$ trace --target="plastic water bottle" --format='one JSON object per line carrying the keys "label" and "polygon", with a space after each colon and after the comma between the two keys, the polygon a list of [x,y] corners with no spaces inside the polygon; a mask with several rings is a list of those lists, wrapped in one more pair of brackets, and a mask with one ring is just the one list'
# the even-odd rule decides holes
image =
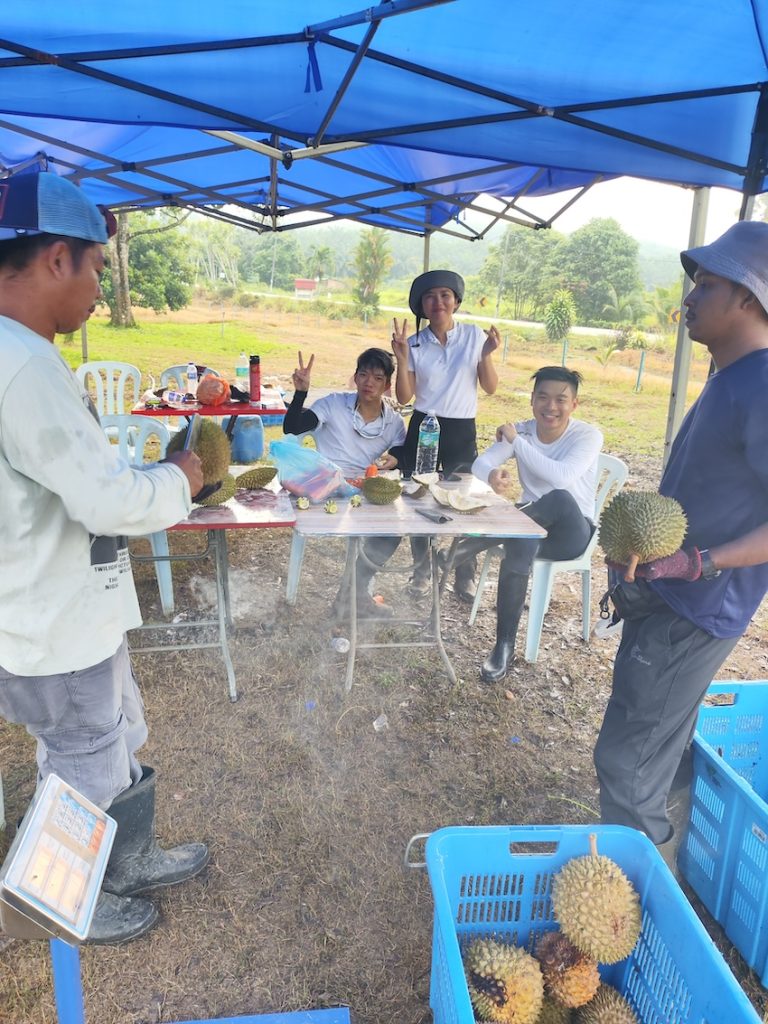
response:
{"label": "plastic water bottle", "polygon": [[187,392],[196,397],[198,384],[198,376],[197,367],[194,362],[190,361],[187,367]]}
{"label": "plastic water bottle", "polygon": [[435,413],[431,410],[422,421],[419,428],[415,465],[415,475],[435,473],[437,469],[440,432],[440,426]]}
{"label": "plastic water bottle", "polygon": [[238,389],[246,394],[250,394],[249,385],[249,361],[245,352],[241,352],[236,364],[235,373],[235,383]]}

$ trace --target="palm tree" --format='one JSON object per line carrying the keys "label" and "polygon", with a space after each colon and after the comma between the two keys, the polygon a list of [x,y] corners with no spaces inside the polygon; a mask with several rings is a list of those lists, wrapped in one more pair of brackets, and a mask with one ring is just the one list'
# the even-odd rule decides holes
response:
{"label": "palm tree", "polygon": [[609,301],[603,305],[603,312],[608,314],[608,319],[615,322],[626,322],[635,323],[649,313],[649,305],[646,298],[642,293],[635,291],[626,296],[619,296],[614,286],[609,284],[607,288]]}

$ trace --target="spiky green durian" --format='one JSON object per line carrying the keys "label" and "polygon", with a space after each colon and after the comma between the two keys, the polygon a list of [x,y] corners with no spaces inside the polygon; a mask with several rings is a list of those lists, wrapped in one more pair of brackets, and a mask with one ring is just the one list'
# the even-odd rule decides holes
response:
{"label": "spiky green durian", "polygon": [[596,961],[573,945],[562,932],[547,932],[539,938],[533,954],[540,963],[544,981],[546,994],[560,1004],[571,1008],[583,1005],[591,1000],[599,988],[600,978]]}
{"label": "spiky green durian", "polygon": [[638,1018],[627,1001],[616,989],[609,985],[602,984],[593,999],[577,1011],[575,1017],[575,1024],[639,1024]]}
{"label": "spiky green durian", "polygon": [[272,481],[277,472],[276,466],[260,465],[253,467],[244,473],[240,474],[237,478],[237,486],[240,488],[253,489],[263,488]]}
{"label": "spiky green durian", "polygon": [[598,854],[595,834],[590,834],[590,854],[569,860],[554,877],[552,888],[552,902],[561,930],[576,947],[600,963],[613,964],[627,957],[635,947],[641,928],[641,912],[638,894],[618,864],[609,858]]}
{"label": "spiky green durian", "polygon": [[464,958],[469,994],[478,1019],[506,1024],[536,1024],[543,1002],[543,980],[539,964],[523,949],[488,939],[481,939],[473,943],[467,950]]}
{"label": "spiky green durian", "polygon": [[[228,473],[231,457],[231,449],[230,442],[222,428],[210,419],[206,418],[202,420],[200,432],[193,451],[201,458],[204,484],[208,484],[223,480]],[[168,445],[167,451],[169,454],[183,450],[188,427],[174,435]]]}
{"label": "spiky green durian", "polygon": [[571,1024],[573,1017],[571,1009],[562,1005],[549,997],[545,994],[540,1013],[538,1018],[535,1024]]}
{"label": "spiky green durian", "polygon": [[234,476],[230,474],[226,474],[222,480],[221,485],[214,493],[201,500],[198,504],[206,506],[212,506],[219,505],[225,502],[234,495],[237,484]]}
{"label": "spiky green durian", "polygon": [[382,476],[376,476],[364,479],[363,488],[363,492],[367,500],[374,504],[382,505],[391,503],[399,497],[401,493],[402,487],[399,481]]}
{"label": "spiky green durian", "polygon": [[622,491],[606,506],[600,518],[599,533],[600,544],[609,560],[630,567],[629,577],[634,577],[634,569],[637,564],[672,554],[679,549],[685,536],[687,525],[686,516],[680,504],[676,500],[651,491]]}

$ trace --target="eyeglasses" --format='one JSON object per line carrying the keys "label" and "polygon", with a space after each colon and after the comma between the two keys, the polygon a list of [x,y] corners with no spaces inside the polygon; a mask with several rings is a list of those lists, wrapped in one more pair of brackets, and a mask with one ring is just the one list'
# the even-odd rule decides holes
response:
{"label": "eyeglasses", "polygon": [[352,423],[353,428],[358,435],[362,437],[369,438],[379,437],[384,431],[384,415],[379,415],[374,421],[366,423],[363,419],[358,409],[356,407],[353,414]]}

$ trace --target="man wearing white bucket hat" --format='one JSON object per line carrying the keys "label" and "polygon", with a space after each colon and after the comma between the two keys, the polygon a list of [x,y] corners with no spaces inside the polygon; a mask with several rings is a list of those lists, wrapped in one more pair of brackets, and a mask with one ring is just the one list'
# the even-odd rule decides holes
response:
{"label": "man wearing white bucket hat", "polygon": [[768,223],[745,222],[734,225],[713,243],[681,253],[682,264],[696,285],[685,300],[689,336],[709,349],[716,369],[682,423],[661,481],[660,492],[680,501],[689,522],[684,547],[671,556],[639,566],[635,583],[620,583],[611,594],[625,625],[613,672],[613,688],[595,750],[603,821],[640,828],[667,854],[676,837],[667,813],[667,799],[696,722],[698,708],[710,683],[746,628],[768,589]]}

